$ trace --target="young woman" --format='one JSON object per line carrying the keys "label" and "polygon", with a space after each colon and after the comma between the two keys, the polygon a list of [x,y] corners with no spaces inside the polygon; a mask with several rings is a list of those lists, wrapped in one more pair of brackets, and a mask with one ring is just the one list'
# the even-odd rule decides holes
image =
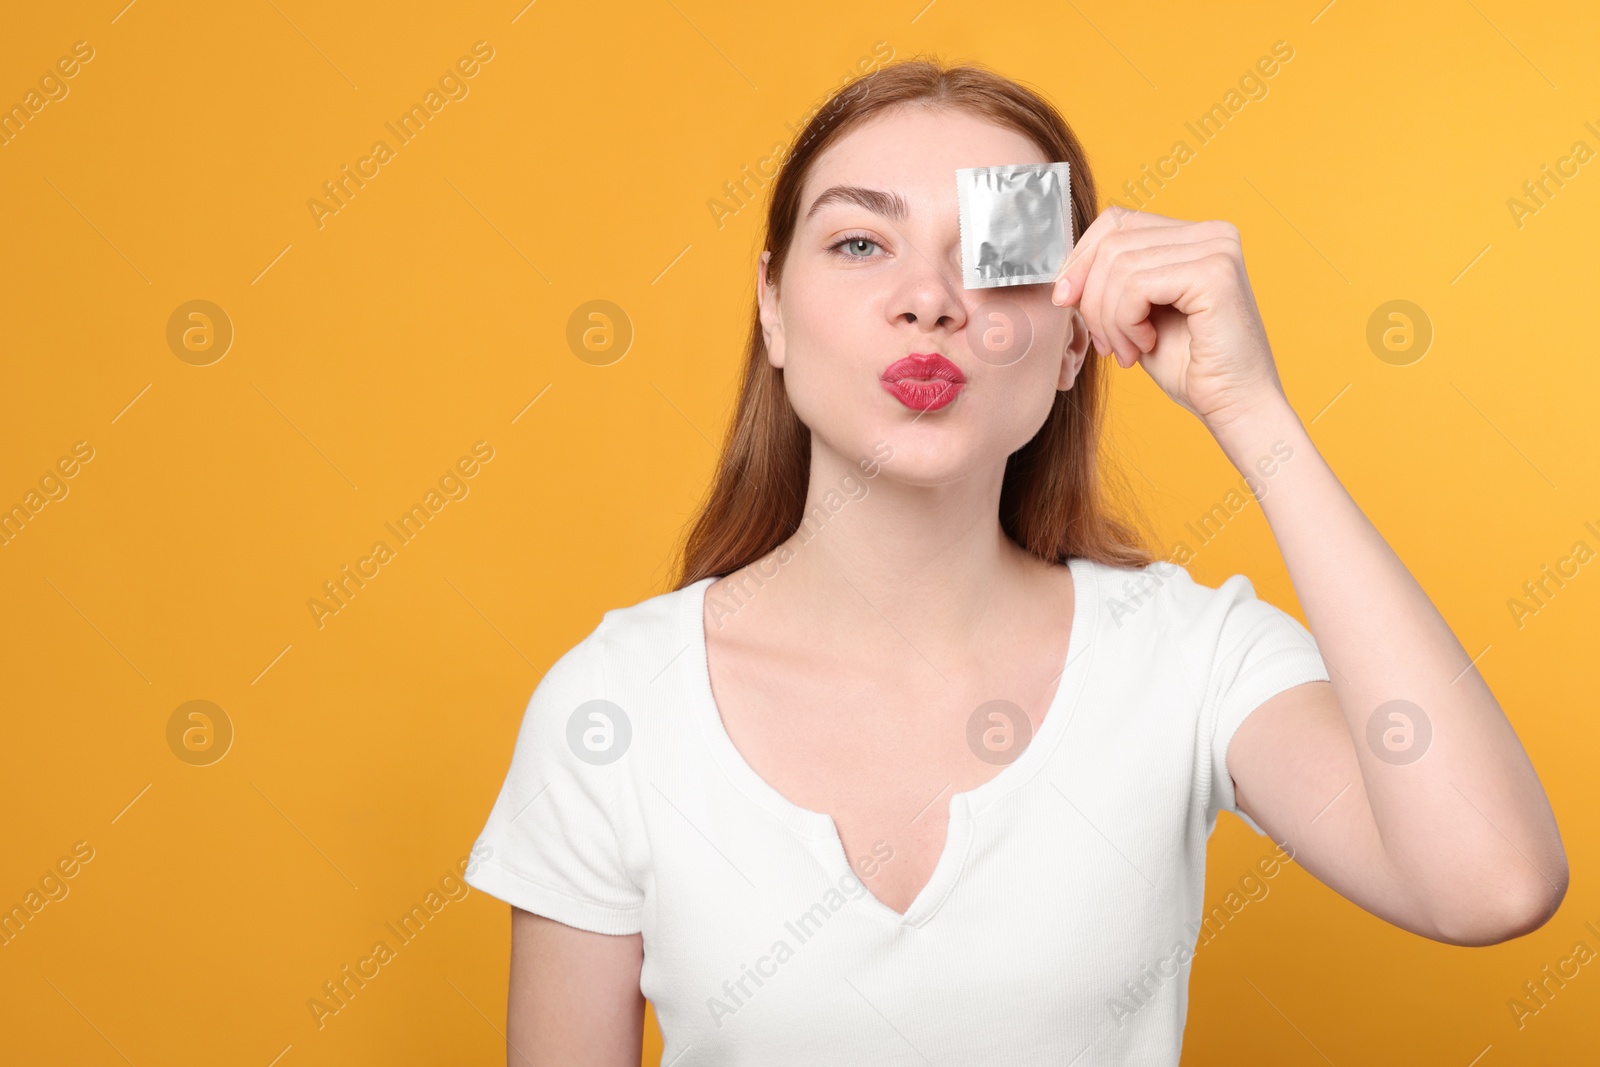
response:
{"label": "young woman", "polygon": [[[1086,154],[1056,110],[1029,90],[981,69],[911,61],[883,68],[841,90],[799,136],[774,182],[738,412],[675,590],[615,610],[553,665],[532,696],[470,883],[514,905],[507,1045],[511,1063],[633,1065],[640,1053],[644,997],[654,1003],[669,1064],[1177,1064],[1203,895],[1206,841],[1222,809],[1282,843],[1309,872],[1362,908],[1422,936],[1463,946],[1495,943],[1538,928],[1561,902],[1568,875],[1561,840],[1542,787],[1506,717],[1442,617],[1326,465],[1282,391],[1232,226],[1115,209],[1099,214]],[[1097,466],[1108,366],[1090,347],[1127,369],[1137,365],[1201,423],[1259,496],[1311,628],[1257,597],[1242,574],[1212,589],[1152,555],[1107,511]],[[954,174],[958,168],[1069,161],[1075,248],[1055,284],[963,289]],[[996,358],[995,330],[1031,333],[1021,358]]]}

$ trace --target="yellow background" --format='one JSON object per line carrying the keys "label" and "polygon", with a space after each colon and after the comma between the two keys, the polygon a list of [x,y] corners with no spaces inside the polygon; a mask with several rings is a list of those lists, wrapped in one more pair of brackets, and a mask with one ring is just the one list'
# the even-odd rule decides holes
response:
{"label": "yellow background", "polygon": [[[666,590],[673,544],[705,487],[733,396],[754,271],[760,204],[717,224],[707,203],[778,144],[875,47],[978,61],[1044,90],[1077,128],[1109,198],[1282,39],[1295,55],[1148,206],[1152,212],[1235,222],[1287,391],[1333,468],[1438,604],[1512,718],[1553,799],[1571,860],[1573,886],[1558,916],[1531,937],[1483,950],[1442,946],[1388,926],[1291,867],[1195,958],[1185,1064],[1540,1064],[1593,1058],[1600,963],[1590,963],[1519,1030],[1506,1001],[1595,933],[1596,627],[1600,564],[1591,563],[1520,627],[1506,602],[1581,540],[1600,550],[1593,411],[1600,380],[1592,315],[1600,162],[1590,162],[1519,228],[1506,202],[1600,125],[1596,13],[1577,3],[1330,4],[842,3],[773,6],[700,0],[328,6],[296,0],[216,4],[111,1],[19,7],[0,36],[0,105],[19,100],[81,39],[95,55],[0,153],[5,213],[0,505],[18,504],[79,440],[95,455],[0,553],[5,669],[0,906],[16,904],[80,840],[95,854],[0,955],[7,1063],[256,1065],[503,1063],[508,906],[479,892],[450,904],[320,1030],[305,1003],[467,854],[500,785],[527,698],[547,666],[614,608]],[[1199,425],[1137,371],[1116,374],[1112,440],[1167,543],[1241,481]],[[421,535],[319,629],[306,605],[480,439],[495,453]],[[320,228],[306,205],[481,39],[495,54],[420,134]],[[1263,598],[1299,610],[1259,508],[1252,504],[1189,564],[1200,582],[1247,572]],[[606,367],[579,360],[565,342],[569,314],[594,298],[621,306],[637,331],[626,357]],[[1372,310],[1395,298],[1416,302],[1433,323],[1431,350],[1406,367],[1380,361],[1365,341]],[[224,759],[192,767],[167,747],[168,718],[191,699],[222,707],[236,734]],[[194,298],[220,305],[236,332],[224,358],[195,367],[167,346],[168,317]],[[1228,816],[1211,843],[1207,903],[1216,903],[1271,845]],[[652,1019],[643,1061],[660,1055]]]}

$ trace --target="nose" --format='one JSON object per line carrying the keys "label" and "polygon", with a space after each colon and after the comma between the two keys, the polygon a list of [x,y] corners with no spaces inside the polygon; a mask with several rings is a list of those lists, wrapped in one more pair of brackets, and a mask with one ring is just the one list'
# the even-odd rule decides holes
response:
{"label": "nose", "polygon": [[901,243],[905,251],[900,260],[899,285],[888,308],[896,323],[909,322],[925,333],[939,331],[956,332],[966,324],[967,310],[961,280],[959,256],[959,236],[953,223],[950,234],[937,240],[901,233]]}

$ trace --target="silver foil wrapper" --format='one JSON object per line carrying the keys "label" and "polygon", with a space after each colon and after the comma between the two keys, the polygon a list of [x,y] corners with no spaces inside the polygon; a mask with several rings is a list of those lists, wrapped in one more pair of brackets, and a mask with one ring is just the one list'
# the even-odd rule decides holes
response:
{"label": "silver foil wrapper", "polygon": [[1018,164],[956,170],[964,288],[971,289],[1054,282],[1073,244],[1069,162]]}

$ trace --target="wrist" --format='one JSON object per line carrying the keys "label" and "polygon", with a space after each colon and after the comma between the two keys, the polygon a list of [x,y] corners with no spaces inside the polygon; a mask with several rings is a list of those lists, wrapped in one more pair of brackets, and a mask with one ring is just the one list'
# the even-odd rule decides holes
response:
{"label": "wrist", "polygon": [[1274,392],[1250,403],[1237,405],[1224,412],[1215,413],[1202,421],[1240,474],[1253,475],[1256,462],[1262,457],[1273,453],[1275,444],[1286,442],[1292,445],[1309,437],[1298,415],[1281,392]]}

